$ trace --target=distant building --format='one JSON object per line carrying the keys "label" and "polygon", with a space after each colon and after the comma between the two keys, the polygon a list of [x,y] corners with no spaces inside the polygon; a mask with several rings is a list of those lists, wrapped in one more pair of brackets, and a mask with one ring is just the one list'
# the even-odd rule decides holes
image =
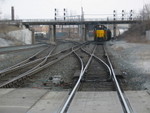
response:
{"label": "distant building", "polygon": [[34,25],[36,26],[32,26],[32,30],[35,32],[39,32],[48,33],[49,28],[50,27],[46,25],[42,25],[38,26],[40,25]]}

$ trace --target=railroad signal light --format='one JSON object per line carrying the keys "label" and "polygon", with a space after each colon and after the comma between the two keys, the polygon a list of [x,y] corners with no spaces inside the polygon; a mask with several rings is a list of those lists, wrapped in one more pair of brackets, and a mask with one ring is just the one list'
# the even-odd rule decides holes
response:
{"label": "railroad signal light", "polygon": [[123,9],[122,12],[122,20],[124,20],[125,11]]}
{"label": "railroad signal light", "polygon": [[114,20],[116,20],[116,11],[114,9],[113,14]]}
{"label": "railroad signal light", "polygon": [[132,20],[133,18],[133,10],[130,10],[130,18],[128,19]]}
{"label": "railroad signal light", "polygon": [[64,21],[66,18],[66,9],[64,7]]}
{"label": "railroad signal light", "polygon": [[54,19],[57,20],[57,9],[55,7],[54,12]]}

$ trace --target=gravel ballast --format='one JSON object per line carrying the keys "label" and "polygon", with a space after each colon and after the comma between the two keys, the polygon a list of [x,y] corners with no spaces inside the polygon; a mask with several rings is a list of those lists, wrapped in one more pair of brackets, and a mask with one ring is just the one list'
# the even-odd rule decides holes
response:
{"label": "gravel ballast", "polygon": [[[106,42],[106,46],[109,53],[112,61],[115,68],[119,68],[123,73],[125,77],[126,82],[127,90],[141,90],[150,89],[150,70],[149,72],[150,66],[150,55],[149,48],[150,50],[150,45],[146,44],[132,43],[128,43],[124,41],[108,41],[110,42]],[[78,60],[75,58],[73,54],[66,58],[42,71],[30,77],[31,78],[25,81],[26,84],[24,84],[20,87],[31,87],[31,88],[35,87],[44,88],[48,88],[52,90],[64,90],[67,86],[66,90],[67,89],[71,86],[72,79],[75,72],[80,69]],[[17,63],[25,59],[39,51],[43,49],[43,47],[39,47],[41,48],[36,48],[29,50],[0,55],[0,63],[1,61],[0,68],[1,70]],[[70,47],[75,46],[73,43],[59,43],[56,48],[54,52],[55,53],[59,52],[58,51],[66,49]],[[59,86],[54,84],[52,84],[51,77],[55,77],[53,76],[61,76],[62,80],[64,83]],[[85,49],[90,52],[90,48],[94,45],[89,45],[91,46],[86,46]]]}
{"label": "gravel ballast", "polygon": [[23,50],[15,52],[13,52],[6,54],[0,54],[0,70],[4,69],[8,67],[16,64],[28,58],[38,52],[44,49],[45,48],[47,47],[36,47],[38,48],[34,48],[29,50],[29,49],[27,50]]}
{"label": "gravel ballast", "polygon": [[[22,87],[39,88],[47,88],[53,90],[65,90],[69,88],[70,88],[72,80],[72,78],[76,70],[79,69],[78,61],[74,56],[73,54],[69,56],[54,64],[45,69],[40,72],[33,75],[23,83],[26,83],[21,86]],[[54,53],[57,53],[58,51],[66,49],[71,47],[75,45],[71,43],[62,43],[61,45],[61,43],[57,45],[57,48],[56,48]],[[53,84],[53,81],[50,79],[55,76],[60,76],[63,82],[62,84]]]}
{"label": "gravel ballast", "polygon": [[108,50],[111,57],[112,62],[114,62],[114,67],[117,68],[118,68],[124,73],[126,81],[127,81],[127,89],[132,90],[141,90],[150,89],[150,50],[150,45],[146,44],[132,43],[128,43],[124,41],[109,41],[111,42],[107,42],[107,50]]}

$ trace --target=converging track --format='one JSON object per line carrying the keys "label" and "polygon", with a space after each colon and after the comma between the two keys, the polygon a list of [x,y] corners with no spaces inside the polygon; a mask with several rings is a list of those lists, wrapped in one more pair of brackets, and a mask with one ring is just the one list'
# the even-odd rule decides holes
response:
{"label": "converging track", "polygon": [[[110,59],[104,46],[103,43],[98,43],[94,44],[94,42],[92,45],[90,44],[82,47],[77,51],[74,50],[74,53],[80,63],[80,71],[79,76],[75,75],[74,78],[74,86],[72,90],[69,94],[68,97],[63,105],[63,106],[59,112],[57,113],[66,113],[69,108],[69,106],[74,98],[74,97],[78,91],[110,91],[114,90],[117,92],[118,96],[119,99],[123,109],[124,113],[133,113],[132,107],[131,106],[121,87],[119,84],[117,79],[112,65]],[[92,49],[85,50],[89,47],[87,46],[89,46],[93,46]]]}
{"label": "converging track", "polygon": [[[6,88],[13,87],[19,87],[24,83],[24,79],[25,81],[30,76],[41,71],[42,70],[65,58],[73,53],[73,49],[77,49],[76,50],[80,48],[80,46],[84,45],[85,43],[78,45],[62,50],[58,52],[54,53],[53,52],[55,49],[55,47],[49,47],[39,52],[27,59],[13,66],[12,66],[0,71],[0,75],[1,79],[0,80],[1,82],[0,87],[3,88],[8,87]],[[44,56],[43,57],[43,52],[46,52],[46,55]],[[37,57],[40,56],[39,58]]]}

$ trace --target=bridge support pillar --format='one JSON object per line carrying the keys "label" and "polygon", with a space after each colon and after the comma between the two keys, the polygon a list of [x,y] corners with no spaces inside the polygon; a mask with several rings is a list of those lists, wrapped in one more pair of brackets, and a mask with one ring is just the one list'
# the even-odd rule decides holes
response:
{"label": "bridge support pillar", "polygon": [[82,35],[82,29],[83,25],[79,25],[78,27],[78,31],[80,40],[83,40]]}
{"label": "bridge support pillar", "polygon": [[86,42],[88,37],[89,39],[88,30],[89,32],[88,26],[89,25],[85,25],[85,40]]}
{"label": "bridge support pillar", "polygon": [[32,44],[35,44],[35,40],[34,31],[32,29]]}
{"label": "bridge support pillar", "polygon": [[115,23],[113,26],[113,36],[115,40],[116,38],[116,29],[117,25]]}
{"label": "bridge support pillar", "polygon": [[88,26],[86,25],[82,25],[82,31],[81,40],[83,41],[87,41],[87,32],[88,32],[87,28]]}
{"label": "bridge support pillar", "polygon": [[50,43],[55,44],[56,38],[56,25],[50,25],[49,27],[49,31]]}
{"label": "bridge support pillar", "polygon": [[81,36],[81,25],[78,25],[78,35],[80,39]]}

